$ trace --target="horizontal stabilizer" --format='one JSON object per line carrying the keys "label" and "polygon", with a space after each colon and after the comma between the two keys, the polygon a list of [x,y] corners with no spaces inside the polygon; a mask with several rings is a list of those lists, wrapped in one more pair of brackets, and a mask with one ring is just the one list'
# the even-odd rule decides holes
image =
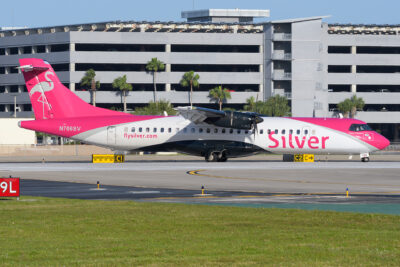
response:
{"label": "horizontal stabilizer", "polygon": [[30,65],[22,65],[24,66],[16,67],[16,69],[20,69],[24,72],[37,71],[45,71],[49,69],[48,67],[42,67]]}

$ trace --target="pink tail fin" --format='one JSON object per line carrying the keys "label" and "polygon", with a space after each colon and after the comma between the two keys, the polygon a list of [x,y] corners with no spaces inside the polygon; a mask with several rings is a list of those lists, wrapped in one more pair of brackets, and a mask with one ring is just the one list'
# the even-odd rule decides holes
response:
{"label": "pink tail fin", "polygon": [[68,118],[73,117],[107,116],[108,115],[122,115],[123,113],[95,107],[87,103],[77,96],[62,84],[58,78],[50,64],[41,59],[31,58],[19,59],[21,68],[29,94],[36,120],[37,119]]}

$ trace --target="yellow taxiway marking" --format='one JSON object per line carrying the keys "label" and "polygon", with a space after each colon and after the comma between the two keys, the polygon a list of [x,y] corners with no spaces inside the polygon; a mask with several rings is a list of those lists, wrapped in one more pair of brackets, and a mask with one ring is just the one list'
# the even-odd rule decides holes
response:
{"label": "yellow taxiway marking", "polygon": [[[381,184],[370,184],[354,183],[332,182],[315,181],[299,180],[278,179],[274,178],[259,178],[239,177],[235,177],[216,175],[200,173],[201,172],[208,171],[204,169],[199,169],[201,170],[197,170],[187,171],[187,174],[197,176],[201,176],[205,177],[221,179],[240,180],[247,180],[262,181],[279,182],[296,183],[300,183],[307,184],[305,183],[314,184],[330,184],[334,185],[357,186],[364,186],[385,187],[389,187],[393,188],[394,186],[393,185]],[[400,191],[391,191],[393,192],[388,192],[388,194],[392,193],[395,194],[400,193]],[[354,191],[350,193],[354,194]],[[370,192],[367,194],[371,194]]]}

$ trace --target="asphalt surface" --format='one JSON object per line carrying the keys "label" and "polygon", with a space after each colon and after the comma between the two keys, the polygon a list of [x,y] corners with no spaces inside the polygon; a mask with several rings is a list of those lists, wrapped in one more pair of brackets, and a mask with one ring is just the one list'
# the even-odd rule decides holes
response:
{"label": "asphalt surface", "polygon": [[203,186],[209,190],[218,191],[236,191],[270,193],[302,193],[323,194],[330,193],[341,194],[345,192],[347,188],[354,193],[365,194],[400,194],[400,162],[321,162],[311,163],[240,161],[221,163],[208,163],[201,161],[177,161],[173,162],[165,161],[153,162],[147,161],[145,162],[130,162],[122,164],[61,163],[0,163],[0,176],[8,177],[10,175],[27,179],[96,184],[97,181],[105,185],[176,189],[198,190]]}
{"label": "asphalt surface", "polygon": [[343,211],[352,212],[375,213],[382,213],[400,215],[400,195],[364,194],[351,194],[347,197],[346,194],[282,194],[228,191],[188,190],[182,189],[152,188],[148,188],[124,186],[117,186],[90,184],[21,179],[21,196],[27,196],[50,197],[62,198],[96,200],[130,200],[144,202],[182,203],[189,204],[218,205],[266,208],[281,208]]}
{"label": "asphalt surface", "polygon": [[[138,160],[121,164],[95,164],[84,162],[24,163],[0,163],[0,177],[16,176],[22,179],[21,189],[23,195],[85,199],[124,200],[219,205],[229,205],[255,207],[271,207],[319,209],[400,214],[400,163],[396,161],[380,161],[365,163],[354,161],[343,161],[304,163],[298,163],[274,161],[247,160],[222,163],[207,163],[200,160],[173,160],[142,161]],[[201,186],[205,186],[206,195],[201,195]],[[96,189],[97,180],[101,183],[100,190]],[[345,196],[347,187],[351,197]]]}

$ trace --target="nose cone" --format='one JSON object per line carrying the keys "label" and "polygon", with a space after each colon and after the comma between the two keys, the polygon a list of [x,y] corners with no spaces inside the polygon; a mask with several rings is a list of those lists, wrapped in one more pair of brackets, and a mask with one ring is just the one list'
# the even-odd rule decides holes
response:
{"label": "nose cone", "polygon": [[374,146],[380,150],[384,149],[385,148],[390,145],[390,141],[388,139],[381,135],[376,133],[375,135]]}

